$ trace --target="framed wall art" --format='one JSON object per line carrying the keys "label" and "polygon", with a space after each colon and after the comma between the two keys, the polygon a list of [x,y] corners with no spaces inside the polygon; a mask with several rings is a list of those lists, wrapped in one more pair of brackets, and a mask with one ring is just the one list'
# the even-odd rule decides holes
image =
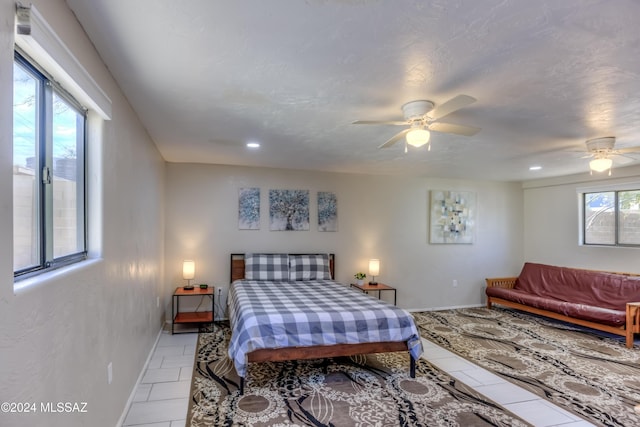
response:
{"label": "framed wall art", "polygon": [[309,190],[269,190],[269,206],[270,230],[275,231],[288,231],[309,230]]}
{"label": "framed wall art", "polygon": [[430,209],[430,244],[472,244],[474,240],[475,228],[476,196],[474,192],[462,191],[440,190],[431,190]]}
{"label": "framed wall art", "polygon": [[337,198],[335,193],[320,191],[317,193],[318,207],[318,231],[334,232],[337,231]]}
{"label": "framed wall art", "polygon": [[260,188],[240,188],[238,192],[238,228],[241,230],[259,230],[260,226]]}

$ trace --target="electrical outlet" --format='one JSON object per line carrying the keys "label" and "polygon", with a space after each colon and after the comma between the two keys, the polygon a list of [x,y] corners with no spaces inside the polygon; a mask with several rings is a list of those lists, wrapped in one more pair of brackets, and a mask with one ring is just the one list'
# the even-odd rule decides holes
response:
{"label": "electrical outlet", "polygon": [[453,287],[457,287],[458,285],[458,281],[455,279],[453,279],[452,284]]}
{"label": "electrical outlet", "polygon": [[108,384],[111,384],[113,379],[113,375],[112,362],[110,362],[107,367],[107,374]]}

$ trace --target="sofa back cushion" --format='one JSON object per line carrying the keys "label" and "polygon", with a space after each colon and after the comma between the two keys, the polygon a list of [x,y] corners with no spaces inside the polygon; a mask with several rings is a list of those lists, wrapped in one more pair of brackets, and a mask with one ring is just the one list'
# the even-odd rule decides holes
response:
{"label": "sofa back cushion", "polygon": [[525,263],[514,288],[536,295],[576,303],[597,306],[617,310],[625,310],[626,302],[640,301],[640,277],[620,274],[571,268],[532,263]]}

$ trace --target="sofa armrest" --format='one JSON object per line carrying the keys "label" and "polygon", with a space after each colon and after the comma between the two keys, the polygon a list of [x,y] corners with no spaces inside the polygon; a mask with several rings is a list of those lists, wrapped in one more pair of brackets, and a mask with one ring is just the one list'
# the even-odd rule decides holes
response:
{"label": "sofa armrest", "polygon": [[516,283],[517,277],[505,277],[503,278],[485,278],[487,287],[498,287],[512,289]]}
{"label": "sofa armrest", "polygon": [[626,323],[625,327],[626,331],[626,348],[632,348],[634,344],[634,333],[640,333],[640,302],[630,302],[626,304]]}

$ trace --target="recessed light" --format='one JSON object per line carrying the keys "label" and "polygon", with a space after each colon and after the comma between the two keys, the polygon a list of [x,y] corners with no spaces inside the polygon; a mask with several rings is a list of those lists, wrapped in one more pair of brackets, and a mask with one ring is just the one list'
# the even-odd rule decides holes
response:
{"label": "recessed light", "polygon": [[542,166],[536,165],[534,166],[529,167],[529,170],[534,171],[541,170],[542,168]]}
{"label": "recessed light", "polygon": [[249,142],[245,145],[249,148],[259,148],[260,146],[260,144],[256,142]]}

